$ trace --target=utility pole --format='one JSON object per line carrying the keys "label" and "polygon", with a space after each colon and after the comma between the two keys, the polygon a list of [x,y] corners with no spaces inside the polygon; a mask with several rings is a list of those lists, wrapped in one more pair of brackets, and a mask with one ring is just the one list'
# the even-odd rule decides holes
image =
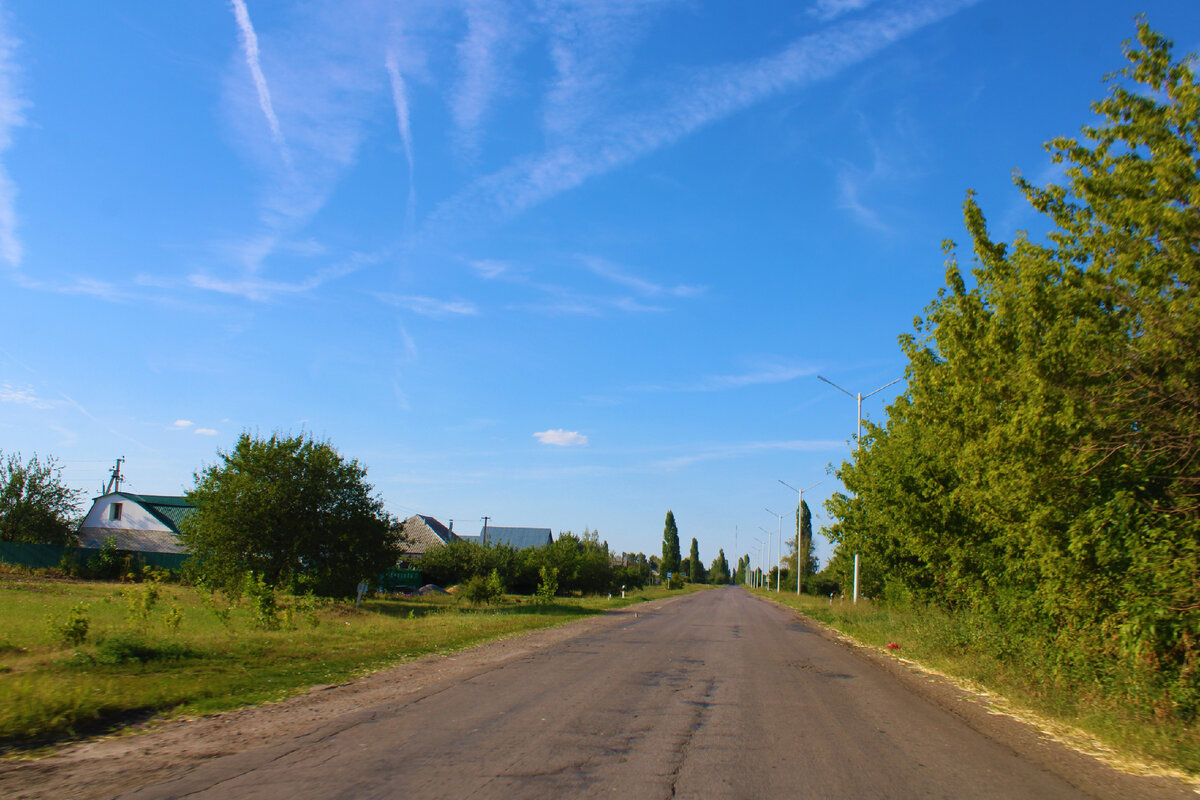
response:
{"label": "utility pole", "polygon": [[123,480],[120,470],[122,463],[127,459],[124,456],[117,458],[114,466],[111,472],[109,481],[102,494],[108,494],[113,492],[115,487],[115,492],[120,492],[120,485]]}
{"label": "utility pole", "polygon": [[484,523],[482,539],[482,543],[486,546],[488,543],[487,539],[488,535],[487,527],[490,517],[485,515],[481,518]]}

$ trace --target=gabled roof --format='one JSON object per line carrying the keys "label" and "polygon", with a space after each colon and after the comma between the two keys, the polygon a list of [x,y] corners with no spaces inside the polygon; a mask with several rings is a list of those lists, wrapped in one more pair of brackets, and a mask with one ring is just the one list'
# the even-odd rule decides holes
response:
{"label": "gabled roof", "polygon": [[179,524],[188,516],[194,512],[194,508],[183,496],[141,495],[124,492],[117,492],[116,494],[139,504],[175,533],[179,533]]}
{"label": "gabled roof", "polygon": [[[549,545],[552,541],[552,533],[550,528],[501,527],[488,525],[486,529],[486,543],[491,544],[507,544],[517,549],[521,549]],[[481,530],[480,536],[481,538],[485,530]]]}
{"label": "gabled roof", "polygon": [[440,538],[447,543],[458,538],[453,532],[438,520],[431,516],[417,514],[424,523]]}

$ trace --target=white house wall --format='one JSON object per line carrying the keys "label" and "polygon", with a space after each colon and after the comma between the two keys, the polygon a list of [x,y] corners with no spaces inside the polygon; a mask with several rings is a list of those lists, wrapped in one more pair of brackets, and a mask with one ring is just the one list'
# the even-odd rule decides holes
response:
{"label": "white house wall", "polygon": [[[165,525],[156,517],[136,502],[116,494],[110,494],[95,500],[81,527],[92,529],[96,528],[125,531],[132,530],[163,532],[171,532],[170,528]],[[123,503],[121,520],[111,519],[110,507],[114,503]]]}

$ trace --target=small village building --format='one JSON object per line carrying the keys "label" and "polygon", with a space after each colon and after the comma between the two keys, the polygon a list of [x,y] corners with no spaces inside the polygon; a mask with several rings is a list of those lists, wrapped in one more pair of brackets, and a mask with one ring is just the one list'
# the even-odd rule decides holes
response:
{"label": "small village building", "polygon": [[483,544],[505,544],[518,549],[534,548],[549,545],[553,540],[551,528],[507,527],[487,525],[481,529],[479,536],[461,537],[467,540]]}
{"label": "small village building", "polygon": [[77,535],[82,548],[100,548],[106,539],[112,536],[118,549],[131,552],[185,554],[188,552],[179,539],[179,524],[195,510],[182,496],[144,495],[115,491],[94,499],[91,508],[81,524]]}
{"label": "small village building", "polygon": [[459,539],[449,528],[433,517],[425,515],[415,514],[402,522],[402,529],[405,540],[401,557],[402,561],[417,561],[431,549],[439,547]]}

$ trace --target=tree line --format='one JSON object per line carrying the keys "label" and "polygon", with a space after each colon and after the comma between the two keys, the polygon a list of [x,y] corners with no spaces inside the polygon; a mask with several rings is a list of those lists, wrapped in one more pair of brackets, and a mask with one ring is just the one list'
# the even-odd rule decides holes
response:
{"label": "tree line", "polygon": [[692,538],[689,553],[686,558],[681,558],[680,543],[678,529],[673,511],[667,510],[664,526],[662,556],[657,565],[661,580],[678,586],[685,582],[720,585],[732,582],[733,577],[727,560],[722,548],[707,569],[700,557],[697,538]]}
{"label": "tree line", "polygon": [[1158,715],[1194,719],[1200,709],[1200,297],[1200,103],[1193,58],[1176,60],[1170,42],[1141,23],[1136,43],[1126,47],[1128,66],[1108,78],[1108,95],[1091,107],[1098,120],[1077,138],[1055,138],[1045,148],[1064,169],[1062,183],[1038,186],[1018,175],[1014,183],[1050,230],[1044,237],[1020,233],[1009,243],[995,239],[972,192],[965,199],[964,216],[974,260],[968,274],[959,264],[956,245],[947,241],[946,285],[900,342],[907,359],[907,391],[887,408],[881,424],[866,423],[851,460],[837,470],[846,490],[827,501],[837,550],[829,571],[848,581],[851,554],[861,553],[864,594],[897,601],[928,602],[971,617],[987,634],[978,640],[1060,682],[1107,686]]}

